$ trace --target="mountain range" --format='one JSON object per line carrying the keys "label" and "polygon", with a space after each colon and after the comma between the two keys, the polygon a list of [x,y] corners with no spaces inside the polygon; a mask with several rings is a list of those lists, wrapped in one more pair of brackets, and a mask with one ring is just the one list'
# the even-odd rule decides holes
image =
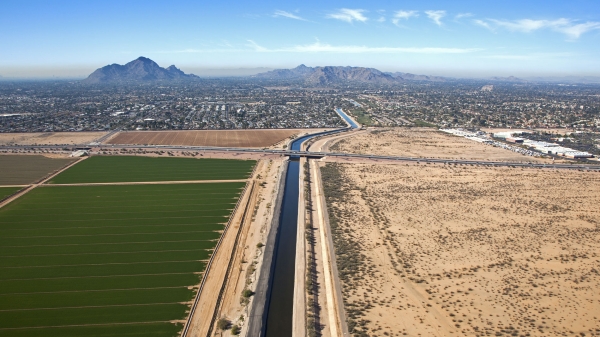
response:
{"label": "mountain range", "polygon": [[141,82],[178,81],[194,79],[198,76],[185,73],[173,65],[166,68],[162,68],[155,62],[148,58],[140,57],[124,65],[114,64],[105,66],[96,70],[81,82],[90,84],[105,83],[118,83]]}
{"label": "mountain range", "polygon": [[399,81],[394,76],[382,72],[374,68],[333,66],[315,67],[308,67],[303,64],[293,69],[278,69],[255,75],[256,78],[280,80],[300,80],[310,85],[321,85],[338,84],[346,82],[377,83],[378,84],[395,83]]}
{"label": "mountain range", "polygon": [[[348,83],[385,84],[404,83],[410,81],[443,82],[453,79],[446,77],[421,75],[399,72],[383,72],[374,68],[341,66],[308,67],[303,64],[293,69],[277,69],[250,76],[249,78],[299,81],[310,86],[323,86]],[[124,65],[114,64],[105,66],[96,70],[81,82],[86,83],[135,83],[185,81],[200,79],[195,75],[185,73],[173,65],[163,68],[149,58],[140,57]],[[511,76],[507,77],[491,77],[486,80],[497,82],[508,82],[519,83],[536,82],[581,83],[600,83],[600,78],[591,76],[585,77],[564,77],[544,78],[540,77],[524,79]]]}

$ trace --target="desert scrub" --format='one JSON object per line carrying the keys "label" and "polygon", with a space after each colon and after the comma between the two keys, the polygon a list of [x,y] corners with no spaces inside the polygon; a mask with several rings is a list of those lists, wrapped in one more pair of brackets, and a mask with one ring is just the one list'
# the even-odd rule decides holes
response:
{"label": "desert scrub", "polygon": [[342,291],[344,295],[344,305],[347,315],[346,319],[348,324],[349,332],[354,336],[362,336],[366,334],[362,327],[359,323],[365,309],[368,309],[368,304],[361,307],[356,307],[356,304],[349,302],[347,295],[356,289],[357,283],[361,281],[366,270],[364,266],[369,265],[364,254],[361,253],[360,243],[347,231],[347,225],[352,215],[338,206],[348,203],[351,198],[350,193],[353,188],[346,183],[343,165],[335,163],[329,163],[321,168],[321,172],[325,197],[326,201],[335,253],[338,272],[342,285]]}

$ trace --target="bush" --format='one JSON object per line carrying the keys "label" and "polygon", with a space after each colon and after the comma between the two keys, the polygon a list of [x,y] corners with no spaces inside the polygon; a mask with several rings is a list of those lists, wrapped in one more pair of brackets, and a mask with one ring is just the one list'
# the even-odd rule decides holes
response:
{"label": "bush", "polygon": [[231,323],[230,321],[224,318],[222,318],[218,320],[217,325],[218,329],[222,330],[226,330],[230,328]]}
{"label": "bush", "polygon": [[242,295],[244,298],[248,298],[252,296],[253,294],[254,296],[254,292],[248,289],[244,289],[246,290],[243,290]]}
{"label": "bush", "polygon": [[231,334],[235,335],[239,335],[241,331],[241,328],[239,326],[235,325],[233,325],[231,329]]}
{"label": "bush", "polygon": [[260,249],[261,248],[265,245],[263,243],[259,243],[255,246]]}

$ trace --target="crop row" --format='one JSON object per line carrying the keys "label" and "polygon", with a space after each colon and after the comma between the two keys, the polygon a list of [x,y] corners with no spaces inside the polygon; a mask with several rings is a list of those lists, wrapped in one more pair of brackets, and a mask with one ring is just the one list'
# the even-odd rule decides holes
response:
{"label": "crop row", "polygon": [[256,162],[250,160],[246,161],[218,159],[167,158],[138,157],[134,156],[95,156],[81,162],[52,179],[50,183],[56,184],[77,183],[133,182],[166,181],[201,180],[247,179]]}

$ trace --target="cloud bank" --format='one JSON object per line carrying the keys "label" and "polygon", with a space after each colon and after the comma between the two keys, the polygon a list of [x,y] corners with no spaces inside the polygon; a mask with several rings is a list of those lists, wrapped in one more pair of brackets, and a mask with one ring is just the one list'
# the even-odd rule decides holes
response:
{"label": "cloud bank", "polygon": [[529,33],[544,29],[548,29],[565,34],[569,39],[574,40],[578,39],[582,35],[590,31],[600,29],[600,22],[592,22],[578,23],[574,20],[563,18],[552,20],[544,20],[524,19],[511,21],[507,20],[490,19],[482,20],[474,20],[474,23],[478,25],[493,31],[500,29],[505,29],[511,31]]}

